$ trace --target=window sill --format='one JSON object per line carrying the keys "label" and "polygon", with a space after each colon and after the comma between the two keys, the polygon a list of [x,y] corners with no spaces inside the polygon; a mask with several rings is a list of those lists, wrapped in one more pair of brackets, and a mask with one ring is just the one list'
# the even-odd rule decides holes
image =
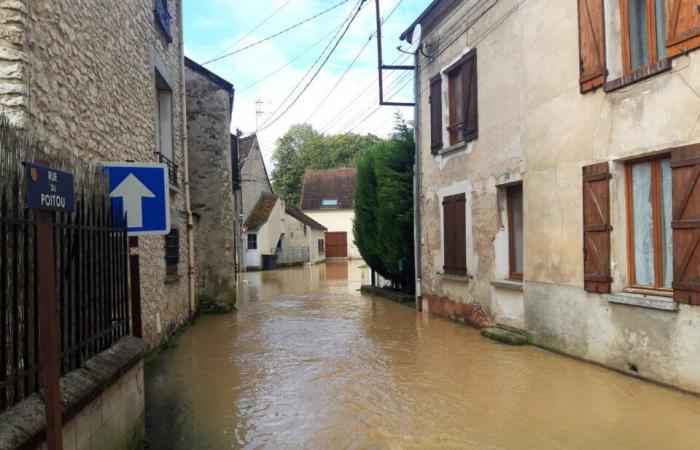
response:
{"label": "window sill", "polygon": [[496,288],[507,289],[516,291],[523,292],[523,282],[514,280],[492,280],[491,285]]}
{"label": "window sill", "polygon": [[672,66],[670,57],[665,59],[638,69],[629,74],[605,83],[603,88],[606,93],[614,92],[625,87],[667,71],[671,70]]}
{"label": "window sill", "polygon": [[173,275],[166,275],[164,282],[164,284],[170,284],[178,282],[181,278],[181,275],[177,274]]}
{"label": "window sill", "polygon": [[453,153],[459,152],[467,147],[467,142],[463,141],[444,148],[440,150],[437,154],[442,156],[443,155],[447,155]]}
{"label": "window sill", "polygon": [[680,309],[677,303],[667,298],[635,294],[626,294],[604,294],[603,296],[609,303],[640,307],[650,309],[660,310],[665,311],[676,312]]}
{"label": "window sill", "polygon": [[472,277],[469,275],[458,275],[443,273],[439,273],[439,274],[443,279],[451,281],[466,282],[468,282]]}

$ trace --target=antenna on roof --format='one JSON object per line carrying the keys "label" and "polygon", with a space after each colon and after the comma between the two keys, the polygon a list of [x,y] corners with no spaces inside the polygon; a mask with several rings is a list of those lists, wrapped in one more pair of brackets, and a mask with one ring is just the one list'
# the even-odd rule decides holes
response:
{"label": "antenna on roof", "polygon": [[376,12],[376,22],[377,30],[376,34],[378,54],[378,68],[379,102],[380,106],[415,106],[415,102],[403,102],[385,101],[384,98],[383,73],[384,70],[391,70],[414,71],[416,66],[410,65],[386,65],[383,63],[382,46],[382,36],[381,32],[382,20],[380,14],[380,0],[375,0]]}

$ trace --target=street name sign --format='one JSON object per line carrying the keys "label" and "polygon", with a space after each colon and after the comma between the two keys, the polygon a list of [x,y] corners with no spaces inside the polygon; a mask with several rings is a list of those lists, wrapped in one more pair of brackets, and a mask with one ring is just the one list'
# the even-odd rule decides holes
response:
{"label": "street name sign", "polygon": [[151,235],[164,235],[170,233],[170,211],[168,170],[166,164],[148,163],[124,163],[106,162],[102,164],[109,179],[110,195],[114,211],[122,211],[126,215],[128,235],[132,236]]}
{"label": "street name sign", "polygon": [[27,204],[28,208],[42,210],[64,212],[73,212],[75,208],[74,177],[71,173],[51,168],[40,164],[29,162],[25,162],[27,194]]}

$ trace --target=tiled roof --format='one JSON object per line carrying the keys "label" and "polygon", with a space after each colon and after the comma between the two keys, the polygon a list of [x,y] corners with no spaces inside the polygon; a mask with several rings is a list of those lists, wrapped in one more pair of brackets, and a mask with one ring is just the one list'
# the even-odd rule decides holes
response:
{"label": "tiled roof", "polygon": [[239,161],[244,164],[244,160],[247,158],[250,151],[256,138],[256,134],[253,134],[248,136],[240,138],[239,143]]}
{"label": "tiled roof", "polygon": [[[337,168],[320,170],[314,169],[307,170],[304,180],[301,199],[301,210],[329,209],[353,209],[353,194],[356,178],[356,169],[352,168]],[[326,205],[323,204],[326,199]]]}
{"label": "tiled roof", "polygon": [[328,229],[322,225],[311,218],[298,209],[286,203],[285,206],[285,212],[289,215],[313,229],[325,231]]}
{"label": "tiled roof", "polygon": [[266,223],[278,199],[279,198],[275,195],[267,193],[263,193],[253,209],[245,223],[246,227],[250,230],[256,230]]}

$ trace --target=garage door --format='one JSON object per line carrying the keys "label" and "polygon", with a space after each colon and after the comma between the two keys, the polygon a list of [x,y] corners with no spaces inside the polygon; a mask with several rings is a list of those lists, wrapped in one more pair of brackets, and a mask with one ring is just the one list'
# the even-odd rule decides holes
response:
{"label": "garage door", "polygon": [[326,258],[336,258],[347,257],[347,232],[326,232]]}

